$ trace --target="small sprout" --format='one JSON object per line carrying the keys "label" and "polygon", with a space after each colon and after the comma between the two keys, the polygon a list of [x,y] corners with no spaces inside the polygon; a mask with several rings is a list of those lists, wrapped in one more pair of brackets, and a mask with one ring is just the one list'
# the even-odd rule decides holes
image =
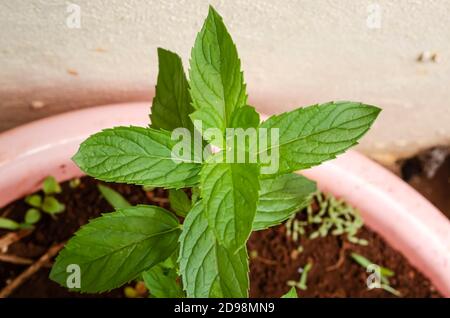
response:
{"label": "small sprout", "polygon": [[98,184],[98,188],[102,195],[109,204],[115,209],[120,209],[128,207],[132,206],[131,205],[121,194],[111,188],[108,187],[101,184]]}
{"label": "small sprout", "polygon": [[28,209],[25,215],[24,222],[29,225],[32,225],[38,222],[41,218],[41,214],[39,210],[35,208],[31,208],[29,209]]}
{"label": "small sprout", "polygon": [[44,180],[43,185],[43,192],[47,195],[61,193],[61,188],[59,184],[53,176],[49,176]]}
{"label": "small sprout", "polygon": [[307,284],[306,286],[308,274],[312,267],[312,263],[308,263],[303,269],[301,273],[301,275],[298,287],[299,288],[303,290],[306,290],[307,288]]}
{"label": "small sprout", "polygon": [[390,284],[388,278],[394,276],[395,274],[393,271],[385,267],[380,266],[372,262],[363,256],[359,254],[355,253],[351,253],[351,255],[352,259],[364,268],[366,269],[370,266],[373,265],[378,266],[381,283],[378,287],[400,298],[401,294],[401,293],[390,286]]}
{"label": "small sprout", "polygon": [[170,189],[169,192],[169,197],[168,195],[170,205],[172,210],[178,215],[182,217],[185,217],[192,207],[191,205],[191,201],[186,193],[181,189]]}
{"label": "small sprout", "polygon": [[291,280],[287,282],[287,285],[291,287],[295,287],[300,289],[303,290],[307,290],[307,280],[309,271],[312,269],[313,264],[309,262],[304,266],[306,267],[303,268],[299,268],[299,273],[301,273],[300,279],[298,282],[296,281]]}
{"label": "small sprout", "polygon": [[25,202],[29,205],[36,208],[40,208],[42,204],[42,200],[41,196],[37,194],[32,194],[34,195],[30,195],[25,198]]}
{"label": "small sprout", "polygon": [[286,235],[294,241],[298,241],[299,236],[305,235],[307,226],[312,225],[317,229],[308,235],[309,239],[315,239],[321,237],[325,237],[329,234],[334,235],[346,235],[348,240],[352,243],[362,245],[368,245],[368,241],[355,237],[358,231],[364,224],[357,210],[347,204],[343,200],[338,200],[331,195],[325,195],[320,192],[313,194],[313,202],[317,202],[318,209],[314,210],[311,204],[306,209],[306,221],[297,220],[294,214],[286,223]]}
{"label": "small sprout", "polygon": [[57,214],[63,212],[65,209],[65,205],[59,202],[55,197],[51,196],[47,196],[46,198],[45,196],[42,206],[42,211],[47,213],[51,215]]}
{"label": "small sprout", "polygon": [[[355,253],[351,253],[351,257],[359,264],[363,267],[366,268],[372,264],[375,264],[363,256],[359,254]],[[384,267],[377,265],[380,269],[380,271],[381,275],[387,277],[391,277],[395,275],[395,272],[385,267]]]}
{"label": "small sprout", "polygon": [[81,182],[80,178],[75,178],[69,181],[69,187],[72,189],[74,189],[78,187],[81,183]]}
{"label": "small sprout", "polygon": [[28,209],[25,215],[24,219],[24,223],[20,225],[22,229],[23,228],[28,228],[32,227],[32,225],[37,223],[41,218],[41,211],[52,215],[60,213],[65,210],[65,205],[59,202],[52,194],[61,193],[61,187],[53,176],[50,176],[45,179],[43,183],[43,187],[44,197],[38,194],[33,194],[26,197],[24,201],[33,208]]}
{"label": "small sprout", "polygon": [[13,220],[7,218],[1,217],[0,218],[0,229],[12,230],[16,230],[20,228],[20,224]]}

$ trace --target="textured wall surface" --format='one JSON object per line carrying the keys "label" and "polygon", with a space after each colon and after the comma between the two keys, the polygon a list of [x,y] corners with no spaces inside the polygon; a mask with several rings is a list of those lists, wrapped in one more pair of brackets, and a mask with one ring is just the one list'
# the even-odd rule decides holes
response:
{"label": "textured wall surface", "polygon": [[[70,2],[59,0],[0,0],[0,131],[34,119],[76,108],[111,102],[151,99],[157,72],[156,46],[160,46],[179,52],[187,65],[190,48],[207,12],[207,5],[210,1],[223,16],[240,52],[251,101],[261,112],[273,113],[304,105],[332,100],[357,100],[381,106],[384,110],[379,121],[360,146],[360,150],[386,161],[432,145],[450,143],[450,1],[412,0],[380,1],[350,0],[300,0],[216,1],[74,0],[81,10],[80,28],[69,28],[66,22],[73,12],[66,12]],[[373,4],[378,5],[379,28],[373,28]],[[422,52],[426,52],[423,62],[416,60]],[[435,62],[427,60],[436,52]]]}

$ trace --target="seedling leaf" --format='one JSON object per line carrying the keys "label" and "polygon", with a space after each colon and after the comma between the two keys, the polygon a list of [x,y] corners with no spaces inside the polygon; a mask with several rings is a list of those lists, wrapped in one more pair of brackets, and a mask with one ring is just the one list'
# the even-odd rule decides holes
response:
{"label": "seedling leaf", "polygon": [[[355,253],[351,253],[351,257],[359,264],[363,267],[366,268],[374,263],[363,256],[359,254]],[[391,277],[395,275],[395,272],[385,267],[374,264],[378,266],[380,270],[380,274],[385,277]]]}
{"label": "seedling leaf", "polygon": [[46,177],[43,183],[43,192],[48,195],[54,194],[61,193],[61,188],[59,184],[53,176],[50,176]]}
{"label": "seedling leaf", "polygon": [[98,188],[102,195],[109,204],[115,209],[121,209],[126,208],[131,206],[131,204],[119,193],[113,189],[104,185],[100,184],[97,184]]}
{"label": "seedling leaf", "polygon": [[25,203],[33,207],[40,208],[42,204],[42,200],[41,196],[37,194],[32,194],[34,195],[30,195],[25,198]]}
{"label": "seedling leaf", "polygon": [[41,214],[39,210],[35,208],[31,208],[29,209],[28,209],[25,215],[24,220],[26,224],[32,225],[38,222],[41,218]]}
{"label": "seedling leaf", "polygon": [[20,228],[20,224],[13,220],[7,218],[1,217],[0,218],[0,227],[1,229],[12,230],[16,230]]}
{"label": "seedling leaf", "polygon": [[61,213],[65,210],[65,205],[59,202],[55,197],[51,196],[46,196],[44,199],[41,207],[43,212],[45,212],[52,215],[56,214]]}

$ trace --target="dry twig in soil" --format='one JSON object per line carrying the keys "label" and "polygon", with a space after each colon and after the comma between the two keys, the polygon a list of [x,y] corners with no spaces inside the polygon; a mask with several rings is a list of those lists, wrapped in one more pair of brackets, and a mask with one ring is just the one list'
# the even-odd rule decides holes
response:
{"label": "dry twig in soil", "polygon": [[12,292],[26,281],[30,277],[38,271],[62,249],[65,243],[65,242],[54,245],[49,248],[47,252],[39,258],[36,262],[31,265],[23,272],[18,276],[10,283],[0,291],[0,298],[5,298],[9,296]]}
{"label": "dry twig in soil", "polygon": [[1,237],[0,238],[0,252],[6,253],[6,250],[7,252],[9,246],[14,243],[31,234],[32,230],[27,229],[25,230],[21,230],[17,232],[11,232]]}

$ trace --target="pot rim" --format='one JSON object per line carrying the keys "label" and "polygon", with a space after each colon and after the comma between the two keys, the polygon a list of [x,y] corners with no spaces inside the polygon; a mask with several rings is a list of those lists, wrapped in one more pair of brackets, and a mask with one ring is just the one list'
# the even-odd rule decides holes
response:
{"label": "pot rim", "polygon": [[[316,181],[320,189],[342,198],[359,210],[366,225],[383,237],[392,247],[398,250],[416,267],[429,278],[437,289],[446,297],[450,297],[450,222],[445,216],[420,194],[398,177],[383,167],[355,151],[350,150],[334,159],[311,169],[303,170],[302,174]],[[70,159],[75,153],[80,143],[90,135],[102,129],[123,125],[147,126],[150,121],[148,116],[151,102],[137,102],[100,106],[68,112],[39,120],[13,129],[0,134],[0,207],[39,189],[44,178],[52,174],[59,182],[84,175]]]}

